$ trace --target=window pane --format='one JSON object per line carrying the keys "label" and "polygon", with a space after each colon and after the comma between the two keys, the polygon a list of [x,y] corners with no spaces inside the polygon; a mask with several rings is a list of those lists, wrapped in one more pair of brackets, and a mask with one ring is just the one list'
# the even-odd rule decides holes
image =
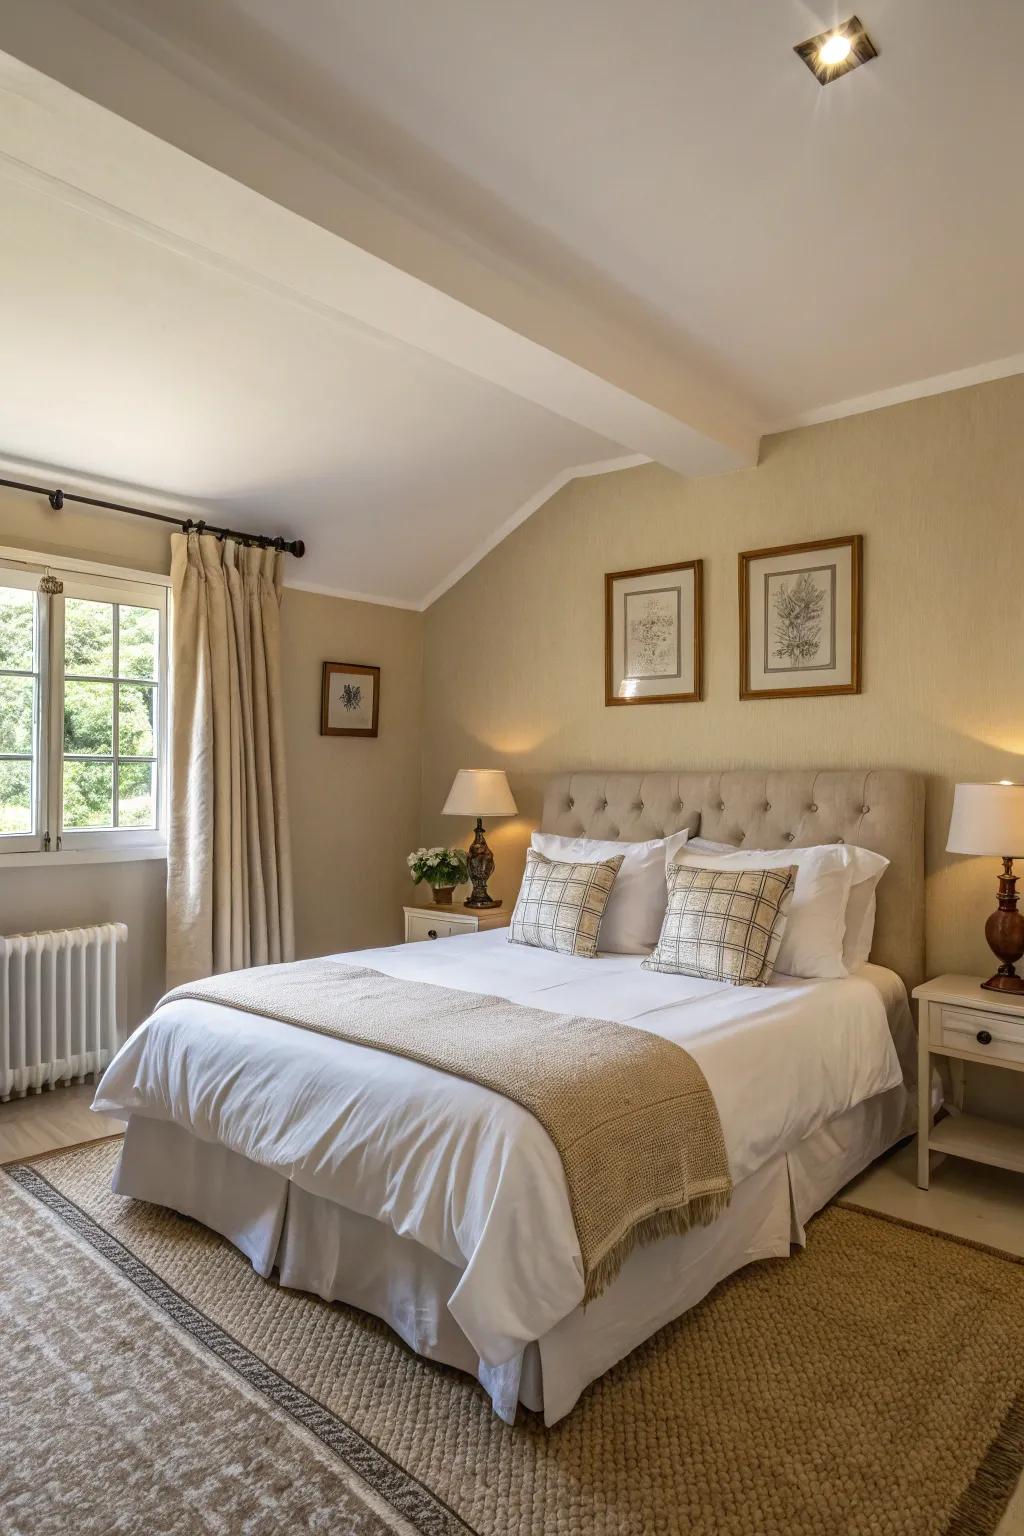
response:
{"label": "window pane", "polygon": [[31,678],[20,678],[0,675],[0,753],[33,753],[33,706],[35,691],[35,681]]}
{"label": "window pane", "polygon": [[155,689],[150,686],[121,684],[119,688],[118,718],[119,750],[120,755],[130,757],[145,757],[155,755],[153,720]]}
{"label": "window pane", "polygon": [[64,713],[64,752],[80,754],[112,755],[113,711],[114,684],[82,682],[68,682],[65,686]]}
{"label": "window pane", "polygon": [[156,823],[154,784],[154,768],[152,764],[134,763],[119,765],[119,800],[118,820],[121,827],[153,827]]}
{"label": "window pane", "polygon": [[26,590],[0,587],[0,669],[33,671],[34,611],[34,594]]}
{"label": "window pane", "polygon": [[32,833],[31,784],[31,765],[27,762],[8,762],[0,762],[0,834]]}
{"label": "window pane", "polygon": [[111,764],[97,764],[65,761],[63,779],[63,825],[68,829],[111,827],[113,823],[112,791],[113,771]]}
{"label": "window pane", "polygon": [[70,674],[109,676],[113,674],[113,636],[114,606],[110,603],[69,597],[65,603],[65,670]]}
{"label": "window pane", "polygon": [[119,676],[156,680],[157,676],[158,632],[159,615],[157,610],[143,607],[121,606],[119,610]]}

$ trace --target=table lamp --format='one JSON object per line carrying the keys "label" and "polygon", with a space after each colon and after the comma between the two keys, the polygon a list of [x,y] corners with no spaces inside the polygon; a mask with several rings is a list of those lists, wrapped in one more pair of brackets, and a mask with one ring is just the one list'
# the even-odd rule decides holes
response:
{"label": "table lamp", "polygon": [[981,984],[985,989],[1011,994],[1024,994],[1024,980],[1015,971],[1015,963],[1024,953],[1024,916],[1019,911],[1013,860],[1024,855],[1024,784],[1002,781],[996,783],[964,783],[956,785],[946,851],[957,853],[994,856],[1002,859],[1003,869],[998,881],[998,908],[989,918],[985,927],[986,940],[1001,963],[996,974]]}
{"label": "table lamp", "polygon": [[494,857],[484,837],[483,817],[516,815],[517,808],[504,771],[493,769],[461,769],[457,773],[443,808],[442,814],[476,817],[475,838],[468,851],[468,863],[473,892],[463,905],[470,909],[493,909],[502,906],[501,900],[491,898],[486,885],[494,869]]}

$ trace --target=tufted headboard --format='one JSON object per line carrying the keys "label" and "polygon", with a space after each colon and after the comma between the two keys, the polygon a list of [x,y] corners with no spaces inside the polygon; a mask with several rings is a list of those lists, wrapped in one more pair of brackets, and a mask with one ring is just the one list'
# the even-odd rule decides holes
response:
{"label": "tufted headboard", "polygon": [[793,770],[702,772],[582,772],[557,775],[546,784],[541,825],[544,832],[636,842],[683,830],[747,849],[797,847],[844,841],[878,852],[890,860],[890,867],[879,885],[872,960],[897,972],[909,989],[924,979],[924,782],[920,776],[900,770]]}

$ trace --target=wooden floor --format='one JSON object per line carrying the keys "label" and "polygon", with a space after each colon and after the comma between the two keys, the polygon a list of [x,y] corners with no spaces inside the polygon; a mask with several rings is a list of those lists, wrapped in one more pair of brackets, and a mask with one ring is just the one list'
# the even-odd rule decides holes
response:
{"label": "wooden floor", "polygon": [[57,1088],[0,1104],[0,1164],[37,1155],[43,1152],[124,1131],[124,1123],[91,1112],[90,1107],[95,1090],[95,1084],[88,1083]]}
{"label": "wooden floor", "polygon": [[[916,1152],[913,1142],[866,1171],[842,1193],[870,1209],[1024,1256],[1024,1174],[1009,1173],[953,1158],[942,1159],[933,1175],[929,1192],[916,1187]],[[123,1123],[90,1112],[94,1086],[86,1083],[0,1104],[0,1164],[123,1131]],[[998,1529],[998,1536],[1024,1536],[1024,1486],[1022,1482]]]}

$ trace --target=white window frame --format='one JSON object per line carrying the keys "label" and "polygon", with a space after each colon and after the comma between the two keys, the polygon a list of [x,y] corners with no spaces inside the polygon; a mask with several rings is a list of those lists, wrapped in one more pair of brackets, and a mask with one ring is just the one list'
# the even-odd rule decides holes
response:
{"label": "white window frame", "polygon": [[[61,598],[38,594],[37,633],[39,680],[36,709],[35,833],[25,836],[0,834],[0,869],[30,864],[106,862],[166,858],[169,754],[168,660],[170,643],[170,582],[167,576],[70,558],[50,558],[44,553],[0,547],[0,584],[38,591],[40,578],[48,571],[64,583],[63,598],[74,597],[157,608],[160,616],[157,706],[155,720],[157,772],[156,827],[62,829],[64,608]],[[114,715],[113,757],[117,758],[117,719]]]}

